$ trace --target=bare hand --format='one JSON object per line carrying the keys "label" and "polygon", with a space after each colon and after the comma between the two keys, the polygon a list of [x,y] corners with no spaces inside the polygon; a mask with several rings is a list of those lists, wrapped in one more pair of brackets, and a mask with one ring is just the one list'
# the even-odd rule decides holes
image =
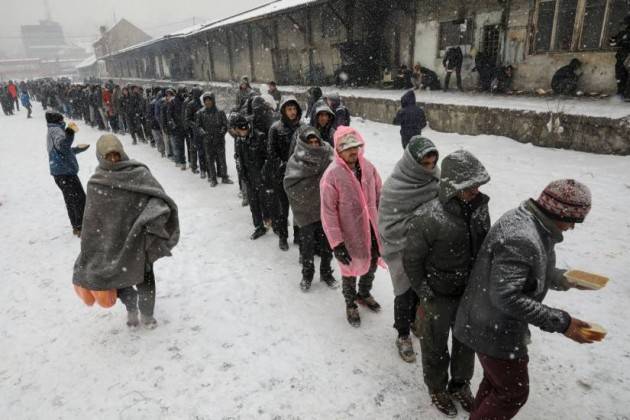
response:
{"label": "bare hand", "polygon": [[586,330],[591,326],[589,324],[576,318],[571,318],[570,324],[564,335],[569,338],[581,344],[588,343],[593,343],[594,341],[591,336]]}

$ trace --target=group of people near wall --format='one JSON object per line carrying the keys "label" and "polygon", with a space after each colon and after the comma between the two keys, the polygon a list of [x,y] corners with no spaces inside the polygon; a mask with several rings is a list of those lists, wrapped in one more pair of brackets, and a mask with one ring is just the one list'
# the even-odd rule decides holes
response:
{"label": "group of people near wall", "polygon": [[[350,114],[337,94],[324,95],[319,87],[309,89],[306,107],[292,96],[281,97],[274,84],[262,95],[243,77],[230,115],[218,108],[216,95],[196,89],[154,87],[143,105],[150,129],[135,138],[153,143],[166,158],[172,154],[177,165],[185,170],[185,149],[192,169],[207,173],[212,186],[229,179],[225,166],[225,138],[228,132],[234,141],[240,192],[250,208],[254,229],[251,240],[261,237],[271,228],[279,237],[279,249],[288,250],[289,208],[293,215],[294,239],[299,246],[302,275],[299,288],[308,293],[313,284],[316,256],[320,256],[319,278],[329,288],[338,288],[331,261],[338,261],[347,322],[354,327],[361,326],[360,306],[377,313],[382,308],[371,293],[377,267],[388,268],[394,291],[394,327],[398,333],[395,343],[402,361],[413,363],[416,359],[411,333],[419,337],[424,381],[434,406],[448,417],[457,415],[456,402],[475,419],[512,419],[527,401],[529,390],[528,362],[529,326],[564,335],[580,344],[593,342],[584,322],[542,303],[548,291],[577,289],[556,266],[555,247],[575,225],[584,221],[592,206],[589,187],[572,179],[553,180],[536,199],[526,199],[491,224],[488,206],[490,197],[480,191],[491,177],[481,161],[464,149],[442,157],[438,145],[420,134],[426,122],[407,92],[397,120],[402,124],[403,155],[384,184],[377,169],[364,154],[369,142],[351,123]],[[81,238],[81,252],[75,264],[73,282],[81,291],[112,292],[128,307],[127,325],[154,328],[155,280],[153,263],[170,252],[179,240],[178,208],[144,164],[132,160],[115,134],[106,133],[96,143],[98,167],[88,183],[87,199],[77,178],[78,166],[75,155],[86,148],[72,145],[79,127],[65,123],[61,112],[47,112],[50,171],[64,193],[75,234]],[[476,353],[485,374],[474,397],[471,387]]]}
{"label": "group of people near wall", "polygon": [[[463,92],[461,71],[464,59],[464,55],[461,46],[453,46],[446,49],[442,62],[446,74],[442,85],[437,73],[417,62],[411,70],[405,65],[400,66],[394,84],[395,88],[404,89],[441,90],[448,91],[451,77],[455,73],[457,88]],[[478,73],[478,90],[482,92],[501,93],[512,93],[512,80],[516,69],[511,65],[498,65],[496,57],[492,57],[486,51],[478,51],[473,48],[470,54],[474,59],[474,65],[472,71]],[[625,26],[621,31],[610,38],[609,45],[616,50],[615,76],[617,89],[617,94],[626,100],[630,102],[630,16],[626,16],[623,22]],[[580,81],[584,63],[578,58],[574,58],[566,65],[555,71],[550,82],[551,91],[558,95],[573,96],[585,94],[580,88]]]}

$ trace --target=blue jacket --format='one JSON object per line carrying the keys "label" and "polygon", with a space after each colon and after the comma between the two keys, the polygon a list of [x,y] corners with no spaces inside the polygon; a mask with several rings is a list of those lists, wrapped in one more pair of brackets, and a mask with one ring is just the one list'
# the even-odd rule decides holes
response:
{"label": "blue jacket", "polygon": [[415,94],[413,90],[410,90],[401,97],[401,104],[402,108],[398,111],[393,123],[401,127],[400,133],[402,138],[407,141],[416,135],[420,135],[423,128],[425,128],[427,124],[425,113],[421,107],[417,106]]}
{"label": "blue jacket", "polygon": [[30,99],[29,95],[27,91],[22,91],[20,98],[22,105],[26,108],[30,107],[31,105]]}
{"label": "blue jacket", "polygon": [[48,123],[47,147],[49,158],[50,172],[52,176],[71,175],[77,175],[79,170],[78,162],[75,155],[85,150],[74,147],[71,147],[74,140],[74,133],[70,130],[66,130],[65,123],[56,124]]}

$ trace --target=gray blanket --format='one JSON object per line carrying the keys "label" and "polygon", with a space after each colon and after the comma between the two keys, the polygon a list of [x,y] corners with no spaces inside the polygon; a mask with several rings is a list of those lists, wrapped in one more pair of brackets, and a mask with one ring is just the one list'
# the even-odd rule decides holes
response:
{"label": "gray blanket", "polygon": [[401,251],[404,247],[406,242],[407,224],[415,212],[420,206],[437,197],[440,172],[438,166],[432,171],[425,170],[412,156],[407,148],[403,156],[397,164],[391,175],[383,185],[380,202],[379,213],[379,231],[384,249],[383,255],[389,255]]}
{"label": "gray blanket", "polygon": [[299,226],[305,226],[320,221],[321,217],[320,210],[320,189],[319,184],[324,172],[332,161],[334,153],[332,147],[323,141],[320,147],[310,147],[303,140],[299,139],[296,143],[295,150],[288,161],[284,181],[284,186],[293,214],[295,223]]}
{"label": "gray blanket", "polygon": [[171,255],[171,251],[179,239],[179,223],[177,206],[166,193],[144,164],[131,160],[126,160],[113,164],[102,160],[87,185],[87,198],[81,237],[81,251],[74,265],[73,283],[91,290],[101,290],[118,289],[142,283],[146,267],[162,257]]}

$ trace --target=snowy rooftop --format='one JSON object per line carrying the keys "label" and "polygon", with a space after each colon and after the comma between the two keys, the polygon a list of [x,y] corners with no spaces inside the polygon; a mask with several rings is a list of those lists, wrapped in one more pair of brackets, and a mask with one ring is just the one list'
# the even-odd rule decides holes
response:
{"label": "snowy rooftop", "polygon": [[109,55],[115,55],[151,45],[164,40],[168,39],[186,37],[236,23],[248,21],[278,12],[307,5],[321,0],[275,0],[252,9],[241,12],[218,20],[214,20],[201,24],[194,25],[165,35],[161,37],[127,47]]}
{"label": "snowy rooftop", "polygon": [[96,59],[95,55],[91,55],[76,66],[76,68],[82,68],[89,67],[96,63],[97,60]]}

